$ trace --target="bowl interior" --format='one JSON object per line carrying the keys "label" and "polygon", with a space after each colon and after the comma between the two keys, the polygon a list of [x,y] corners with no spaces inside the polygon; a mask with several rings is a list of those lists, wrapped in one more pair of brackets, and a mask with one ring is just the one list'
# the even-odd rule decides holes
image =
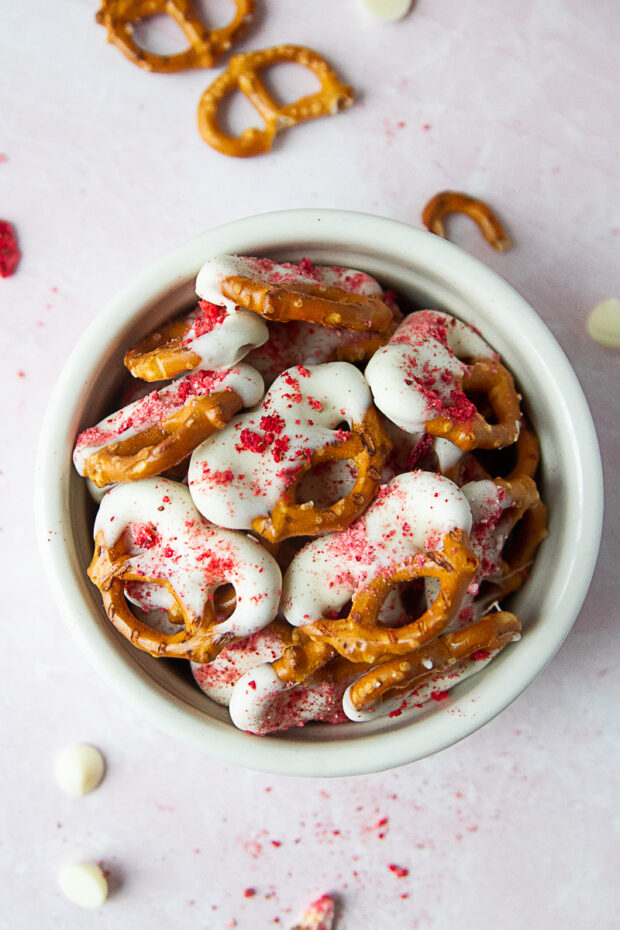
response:
{"label": "bowl interior", "polygon": [[[167,262],[161,285],[139,300],[140,287],[118,300],[116,315],[108,311],[109,334],[86,371],[78,348],[52,404],[52,417],[80,373],[83,388],[64,417],[64,448],[58,448],[62,506],[59,520],[67,542],[50,567],[58,582],[59,557],[70,570],[73,589],[69,623],[97,666],[113,686],[163,728],[189,739],[210,753],[257,768],[293,774],[348,774],[373,771],[413,760],[452,743],[487,721],[524,689],[556,651],[578,613],[593,567],[581,566],[579,586],[570,576],[584,533],[596,538],[596,520],[584,525],[584,471],[596,472],[598,457],[595,434],[577,380],[552,336],[531,309],[497,276],[448,243],[390,221],[378,221],[388,225],[389,235],[329,235],[329,223],[309,225],[305,238],[298,232],[268,236],[249,229],[223,236],[214,250],[212,232],[180,259],[179,251]],[[83,480],[70,468],[70,452],[77,432],[92,425],[112,409],[118,391],[124,350],[162,322],[193,304],[195,276],[205,256],[221,250],[285,260],[308,258],[319,264],[336,264],[362,269],[396,292],[406,308],[439,307],[476,326],[512,371],[524,398],[525,410],[541,441],[541,494],[549,509],[549,534],[540,549],[527,584],[509,602],[524,624],[522,642],[507,648],[484,671],[453,688],[447,701],[393,718],[379,718],[368,723],[333,726],[315,724],[269,737],[255,738],[234,729],[226,711],[201,693],[192,681],[188,663],[157,660],[133,648],[107,621],[97,592],[85,575],[92,553],[92,522],[95,510]],[[54,512],[51,493],[44,493],[48,524]],[[584,441],[589,459],[584,466]]]}

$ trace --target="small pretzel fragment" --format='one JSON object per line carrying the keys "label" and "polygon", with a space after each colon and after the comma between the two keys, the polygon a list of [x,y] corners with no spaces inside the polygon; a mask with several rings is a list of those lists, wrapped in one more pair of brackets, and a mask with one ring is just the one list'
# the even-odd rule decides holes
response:
{"label": "small pretzel fragment", "polygon": [[400,692],[417,687],[429,679],[448,670],[458,663],[468,659],[479,651],[496,652],[520,635],[521,623],[514,614],[507,612],[496,612],[461,630],[441,636],[412,652],[384,662],[367,672],[352,685],[349,691],[349,698],[354,708],[359,710],[368,706],[390,691],[396,689]]}
{"label": "small pretzel fragment", "polygon": [[[102,0],[102,7],[96,14],[96,22],[107,29],[109,42],[115,45],[135,65],[151,72],[168,73],[197,68],[211,68],[222,54],[227,51],[251,18],[254,10],[254,0],[233,0],[237,9],[230,22],[223,27],[208,29],[200,19],[191,0]],[[133,23],[158,14],[168,14],[182,30],[191,46],[185,51],[172,55],[158,55],[140,47],[133,36]]]}
{"label": "small pretzel fragment", "polygon": [[[310,49],[295,45],[282,45],[267,49],[238,54],[231,58],[227,69],[204,92],[198,107],[198,126],[203,139],[212,147],[223,154],[236,157],[249,157],[269,151],[276,133],[304,121],[336,113],[353,104],[353,93],[350,87],[344,85],[322,57]],[[273,64],[288,61],[295,62],[310,69],[320,81],[321,89],[317,92],[280,107],[272,98],[258,75],[259,71]],[[236,89],[240,90],[257,110],[265,124],[264,129],[247,128],[237,138],[222,131],[218,121],[218,109],[223,98]]]}
{"label": "small pretzel fragment", "polygon": [[471,197],[465,193],[447,190],[437,194],[427,203],[422,212],[422,221],[429,231],[445,239],[445,233],[443,221],[445,217],[453,213],[463,213],[469,216],[478,225],[483,236],[496,251],[505,251],[512,247],[512,242],[507,236],[499,220],[489,206],[482,201]]}
{"label": "small pretzel fragment", "polygon": [[284,285],[275,285],[241,276],[232,276],[222,280],[222,292],[224,296],[236,301],[239,305],[260,315],[271,321],[286,322],[293,320],[318,323],[329,328],[343,328],[358,332],[374,331],[380,333],[386,332],[393,323],[393,313],[379,296],[350,293],[340,288],[316,284],[293,283]]}

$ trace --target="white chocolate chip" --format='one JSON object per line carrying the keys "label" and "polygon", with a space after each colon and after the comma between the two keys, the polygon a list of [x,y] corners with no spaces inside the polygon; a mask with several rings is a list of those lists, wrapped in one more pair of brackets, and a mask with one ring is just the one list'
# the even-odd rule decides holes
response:
{"label": "white chocolate chip", "polygon": [[54,769],[56,779],[62,790],[71,795],[85,795],[94,790],[101,782],[104,772],[104,761],[100,752],[92,746],[85,744],[77,744],[63,748],[56,757]]}
{"label": "white chocolate chip", "polygon": [[403,18],[410,9],[412,0],[363,0],[364,6],[375,16],[386,21],[394,21]]}
{"label": "white chocolate chip", "polygon": [[592,311],[588,320],[587,326],[590,336],[596,341],[607,347],[614,348],[620,347],[620,300],[616,298],[609,298],[598,304]]}
{"label": "white chocolate chip", "polygon": [[58,873],[58,883],[64,895],[75,904],[87,908],[96,908],[102,906],[108,895],[108,884],[105,876],[100,866],[94,863],[82,863],[62,867]]}
{"label": "white chocolate chip", "polygon": [[426,669],[431,670],[433,667],[433,662],[431,658],[423,658],[422,660],[422,664]]}

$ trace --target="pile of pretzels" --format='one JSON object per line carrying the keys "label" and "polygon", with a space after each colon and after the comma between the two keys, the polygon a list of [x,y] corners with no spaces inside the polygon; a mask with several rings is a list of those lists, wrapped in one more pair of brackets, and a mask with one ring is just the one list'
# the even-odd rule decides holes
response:
{"label": "pile of pretzels", "polygon": [[418,310],[403,317],[394,295],[361,270],[218,254],[206,260],[196,280],[197,305],[126,350],[125,366],[136,379],[124,406],[78,436],[73,461],[100,503],[94,526],[95,549],[88,575],[99,588],[110,623],[137,647],[157,657],[189,659],[196,682],[211,699],[228,705],[233,724],[260,735],[315,721],[336,723],[412,713],[483,667],[520,634],[520,620],[499,604],[524,583],[546,529],[546,510],[537,490],[538,441],[524,417],[512,376],[477,330],[441,310]]}

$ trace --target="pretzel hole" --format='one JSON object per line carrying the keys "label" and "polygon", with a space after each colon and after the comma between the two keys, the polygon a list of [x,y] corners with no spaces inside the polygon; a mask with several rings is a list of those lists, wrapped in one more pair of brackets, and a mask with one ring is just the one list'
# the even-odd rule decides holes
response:
{"label": "pretzel hole", "polygon": [[332,460],[319,463],[308,471],[300,480],[296,495],[296,503],[303,504],[312,501],[318,507],[325,508],[330,506],[350,494],[354,487],[357,479],[357,469],[354,460]]}
{"label": "pretzel hole", "polygon": [[233,89],[224,96],[219,105],[217,115],[217,121],[222,132],[233,137],[238,137],[248,128],[264,129],[264,123],[260,115],[244,94]]}
{"label": "pretzel hole", "polygon": [[171,16],[165,13],[158,13],[136,21],[133,25],[132,37],[138,46],[145,51],[161,56],[170,56],[186,51],[189,46],[188,40],[180,26],[175,22]]}
{"label": "pretzel hole", "polygon": [[217,29],[229,25],[235,16],[237,4],[230,0],[193,0],[193,4],[196,14],[203,24],[210,29]]}
{"label": "pretzel hole", "polygon": [[424,579],[420,578],[402,582],[395,586],[383,603],[379,616],[379,621],[382,626],[395,629],[414,622],[426,612],[429,606],[425,587]]}
{"label": "pretzel hole", "polygon": [[294,102],[305,96],[317,93],[321,88],[320,82],[316,76],[308,67],[292,62],[281,62],[272,65],[262,71],[261,80],[269,94],[277,105],[281,107]]}
{"label": "pretzel hole", "polygon": [[483,450],[479,448],[475,450],[475,456],[482,467],[492,478],[505,477],[511,473],[517,462],[517,445],[515,443],[501,449]]}
{"label": "pretzel hole", "polygon": [[490,426],[498,423],[498,418],[493,408],[489,402],[488,396],[484,391],[464,390],[465,395],[475,406],[478,411]]}

